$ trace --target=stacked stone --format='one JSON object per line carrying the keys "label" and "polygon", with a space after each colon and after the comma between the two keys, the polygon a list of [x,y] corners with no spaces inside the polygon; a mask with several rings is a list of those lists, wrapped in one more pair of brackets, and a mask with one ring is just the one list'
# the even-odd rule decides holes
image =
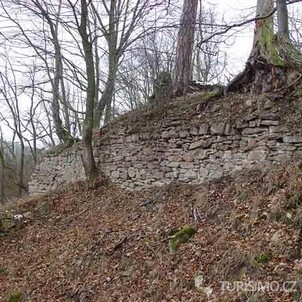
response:
{"label": "stacked stone", "polygon": [[[173,181],[196,184],[223,177],[246,168],[269,165],[273,163],[302,159],[302,137],[300,129],[291,129],[282,123],[278,111],[273,112],[265,109],[252,111],[253,113],[231,120],[231,118],[201,117],[198,121],[185,119],[181,117],[166,118],[158,128],[148,131],[141,129],[131,134],[127,133],[126,127],[119,126],[94,140],[94,156],[99,166],[112,181],[126,188],[143,188],[171,183]],[[55,157],[45,157],[42,163],[36,168],[29,186],[30,193],[43,193],[85,178],[81,160],[81,151],[80,144],[77,144],[70,149]]]}

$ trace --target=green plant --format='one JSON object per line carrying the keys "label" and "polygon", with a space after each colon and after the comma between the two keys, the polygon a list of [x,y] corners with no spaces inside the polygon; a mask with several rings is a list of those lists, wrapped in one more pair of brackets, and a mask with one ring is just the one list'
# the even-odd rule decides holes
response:
{"label": "green plant", "polygon": [[271,251],[266,251],[268,252],[264,252],[254,257],[254,262],[255,260],[256,264],[265,264],[269,262],[272,258],[273,256]]}
{"label": "green plant", "polygon": [[8,302],[18,302],[22,301],[23,296],[22,292],[18,291],[14,291],[16,292],[12,292],[9,297],[7,301]]}

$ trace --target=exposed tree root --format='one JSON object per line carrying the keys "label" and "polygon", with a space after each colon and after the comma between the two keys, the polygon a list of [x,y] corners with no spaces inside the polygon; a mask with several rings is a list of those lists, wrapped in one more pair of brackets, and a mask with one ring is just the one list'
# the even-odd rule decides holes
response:
{"label": "exposed tree root", "polygon": [[301,83],[301,79],[302,55],[294,46],[290,41],[282,36],[275,35],[272,42],[265,44],[257,43],[254,47],[243,71],[236,76],[226,87],[226,93],[233,92],[250,92],[254,94],[271,93],[286,93]]}

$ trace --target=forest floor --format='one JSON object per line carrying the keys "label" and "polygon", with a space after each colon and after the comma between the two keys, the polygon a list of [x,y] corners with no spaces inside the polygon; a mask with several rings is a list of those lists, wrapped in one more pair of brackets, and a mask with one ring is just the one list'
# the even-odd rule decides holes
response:
{"label": "forest floor", "polygon": [[[130,301],[134,302],[147,301],[197,301],[266,301],[302,301],[302,262],[301,255],[302,235],[300,230],[302,223],[302,171],[294,166],[277,166],[266,172],[254,171],[245,172],[203,185],[185,185],[177,184],[141,191],[130,191],[108,184],[95,190],[87,190],[83,184],[73,185],[60,192],[19,200],[15,206],[7,209],[14,214],[26,213],[27,221],[0,234],[0,301],[68,301],[91,302]],[[169,251],[168,242],[173,234],[185,225],[190,225],[198,231],[188,242],[181,244],[176,252]]]}

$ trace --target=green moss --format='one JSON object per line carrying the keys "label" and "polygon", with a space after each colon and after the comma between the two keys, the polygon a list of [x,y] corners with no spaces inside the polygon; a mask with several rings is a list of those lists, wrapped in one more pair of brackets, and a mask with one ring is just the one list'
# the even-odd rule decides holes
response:
{"label": "green moss", "polygon": [[267,263],[271,260],[273,256],[271,251],[267,251],[269,252],[260,253],[262,254],[257,255],[254,259],[257,265],[258,264],[265,264]]}
{"label": "green moss", "polygon": [[194,227],[188,225],[184,225],[180,230],[175,233],[169,241],[168,248],[169,246],[169,251],[172,253],[176,251],[177,251],[181,244],[188,242],[191,237],[194,236],[197,231]]}
{"label": "green moss", "polygon": [[206,93],[204,97],[203,95],[203,101],[207,102],[213,100],[219,99],[223,94],[223,87],[217,86],[216,88],[213,84],[213,90],[209,92]]}
{"label": "green moss", "polygon": [[18,302],[22,301],[23,295],[21,292],[17,291],[12,293],[11,293],[8,299],[7,298],[7,302]]}
{"label": "green moss", "polygon": [[6,232],[10,229],[14,227],[15,227],[15,222],[14,218],[12,214],[8,212],[1,212],[0,215],[0,232]]}
{"label": "green moss", "polygon": [[[275,66],[281,67],[285,67],[286,63],[282,58],[280,55],[278,50],[275,44],[276,36],[274,35],[273,24],[273,20],[271,17],[266,20],[266,24],[261,27],[260,40],[260,44],[263,49],[264,56],[265,56],[269,63]],[[268,54],[268,58],[267,56],[266,54]]]}

